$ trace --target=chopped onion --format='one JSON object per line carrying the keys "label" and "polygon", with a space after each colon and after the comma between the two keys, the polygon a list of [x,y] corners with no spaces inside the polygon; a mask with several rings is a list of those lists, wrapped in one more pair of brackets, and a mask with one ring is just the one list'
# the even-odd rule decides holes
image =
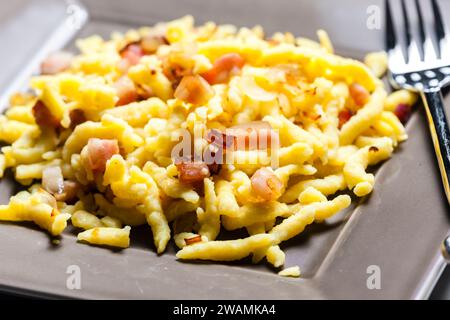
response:
{"label": "chopped onion", "polygon": [[43,170],[42,177],[42,185],[45,190],[54,195],[57,194],[62,194],[64,191],[64,180],[62,172],[60,167],[58,166],[54,166],[52,167],[48,167]]}
{"label": "chopped onion", "polygon": [[64,181],[64,192],[56,194],[54,194],[55,200],[60,201],[67,202],[75,199],[78,191],[80,188],[80,184],[77,182],[69,180],[65,180],[67,181]]}

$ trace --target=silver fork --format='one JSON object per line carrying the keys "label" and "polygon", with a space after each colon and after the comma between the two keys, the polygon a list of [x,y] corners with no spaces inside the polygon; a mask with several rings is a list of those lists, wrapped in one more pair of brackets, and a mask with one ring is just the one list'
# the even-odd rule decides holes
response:
{"label": "silver fork", "polygon": [[407,50],[404,56],[401,45],[397,40],[389,0],[385,0],[386,16],[386,47],[389,58],[389,80],[395,88],[402,88],[419,92],[423,100],[428,120],[433,143],[439,166],[446,197],[450,204],[450,188],[449,184],[450,170],[450,132],[444,108],[443,97],[441,89],[449,84],[450,80],[450,38],[444,24],[440,9],[436,0],[431,0],[432,9],[435,17],[433,32],[438,44],[435,51],[431,36],[425,25],[421,6],[418,0],[414,0],[418,23],[418,42],[414,39],[405,1],[401,0]]}

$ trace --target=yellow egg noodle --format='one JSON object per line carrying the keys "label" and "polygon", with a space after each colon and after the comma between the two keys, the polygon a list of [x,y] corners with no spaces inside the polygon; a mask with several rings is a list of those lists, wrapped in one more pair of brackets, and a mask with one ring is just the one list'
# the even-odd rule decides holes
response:
{"label": "yellow egg noodle", "polygon": [[[335,55],[333,46],[325,31],[319,29],[318,42],[281,32],[267,38],[260,26],[251,29],[211,23],[196,27],[192,17],[187,16],[177,20],[113,35],[109,41],[96,36],[76,41],[81,53],[72,57],[64,68],[61,56],[43,62],[41,74],[31,79],[32,93],[14,94],[4,115],[0,115],[0,140],[4,143],[0,155],[0,178],[8,168],[14,173],[15,179],[28,189],[11,197],[9,204],[0,204],[0,221],[32,221],[55,236],[60,235],[70,222],[79,229],[78,240],[86,243],[124,248],[129,247],[131,227],[146,224],[150,226],[157,252],[163,254],[171,238],[180,249],[177,254],[178,259],[224,261],[239,260],[252,254],[254,263],[264,259],[277,268],[284,266],[283,242],[300,234],[310,223],[323,221],[351,205],[350,193],[357,197],[367,196],[374,188],[375,176],[367,171],[369,167],[389,158],[398,144],[408,138],[396,111],[399,105],[413,106],[416,96],[406,91],[387,93],[380,78],[387,71],[386,55],[382,52],[368,54],[364,63]],[[221,164],[174,158],[173,152],[185,134],[195,137],[191,144],[195,156],[214,146],[214,154],[226,152],[226,161]],[[228,139],[227,130],[232,130],[234,138],[245,138],[241,147],[229,148],[210,140],[207,134],[217,134]],[[230,231],[245,228],[249,234],[247,238],[223,241],[217,239],[222,228]],[[261,146],[263,131],[268,128],[277,136],[263,136],[278,145]],[[248,147],[247,130],[257,133],[257,148]],[[280,275],[298,277],[301,270],[296,266],[282,271]]]}

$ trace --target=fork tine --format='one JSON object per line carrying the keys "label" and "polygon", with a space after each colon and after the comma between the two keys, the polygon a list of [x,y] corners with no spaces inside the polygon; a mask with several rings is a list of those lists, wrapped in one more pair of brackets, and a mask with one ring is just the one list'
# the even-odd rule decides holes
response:
{"label": "fork tine", "polygon": [[441,11],[437,2],[437,0],[432,0],[432,6],[433,12],[435,19],[435,31],[438,42],[439,49],[438,51],[438,55],[440,59],[444,55],[445,50],[449,50],[448,46],[450,45],[448,37],[446,37],[446,29],[443,20],[442,16]]}
{"label": "fork tine", "polygon": [[400,43],[398,43],[392,14],[389,0],[385,0],[385,7],[386,27],[385,25],[386,32],[385,36],[386,46],[386,50],[389,54],[389,64],[393,66],[403,65],[406,61]]}
{"label": "fork tine", "polygon": [[403,20],[404,24],[405,32],[406,45],[409,46],[412,40],[411,29],[408,13],[406,7],[406,5],[405,0],[401,0],[401,7],[403,16]]}
{"label": "fork tine", "polygon": [[421,7],[419,3],[419,0],[415,0],[415,4],[418,17],[419,27],[419,41],[418,45],[421,50],[422,54],[421,56],[423,61],[424,60],[425,52],[425,45],[427,40],[426,35],[423,17]]}
{"label": "fork tine", "polygon": [[422,61],[428,61],[433,60],[437,58],[436,50],[434,48],[433,43],[431,38],[427,32],[422,12],[422,8],[419,2],[421,0],[415,0],[415,4],[419,22],[419,37],[420,41],[419,46],[422,52]]}
{"label": "fork tine", "polygon": [[390,4],[389,0],[385,0],[385,6],[386,26],[386,51],[390,51],[395,49],[397,45],[397,39],[394,26],[393,21]]}
{"label": "fork tine", "polygon": [[406,4],[405,0],[402,0],[401,3],[403,17],[405,32],[405,36],[407,48],[406,59],[407,63],[413,63],[418,62],[422,59],[421,58],[417,44],[412,35],[410,22],[406,6]]}

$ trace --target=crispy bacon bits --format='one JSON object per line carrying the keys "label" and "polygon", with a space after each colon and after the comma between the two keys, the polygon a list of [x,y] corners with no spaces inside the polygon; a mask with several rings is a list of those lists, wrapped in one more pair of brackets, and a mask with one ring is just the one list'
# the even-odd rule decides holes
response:
{"label": "crispy bacon bits", "polygon": [[222,165],[218,163],[212,163],[207,165],[211,175],[215,175],[219,174],[222,167]]}
{"label": "crispy bacon bits", "polygon": [[270,169],[266,168],[261,168],[256,171],[251,178],[251,182],[252,188],[256,197],[265,201],[272,201],[277,199],[281,195],[283,187],[283,183]]}
{"label": "crispy bacon bits", "polygon": [[245,61],[243,57],[236,53],[229,53],[222,56],[215,61],[212,68],[206,72],[201,74],[203,78],[211,84],[223,83],[227,81],[231,75],[240,71],[244,65]]}
{"label": "crispy bacon bits", "polygon": [[69,114],[70,122],[70,127],[73,128],[82,123],[86,122],[87,120],[83,110],[79,109],[72,109]]}
{"label": "crispy bacon bits", "polygon": [[201,76],[197,75],[187,75],[189,76],[184,76],[180,83],[176,89],[174,95],[177,98],[186,102],[196,105],[200,105],[206,103],[209,99],[213,97],[214,91],[210,85]]}
{"label": "crispy bacon bits", "polygon": [[60,126],[60,122],[50,111],[47,107],[42,101],[38,100],[35,104],[32,109],[32,112],[36,122],[40,127],[49,128],[57,128]]}
{"label": "crispy bacon bits", "polygon": [[123,76],[116,81],[113,86],[116,89],[119,99],[116,104],[116,106],[120,106],[128,104],[137,101],[138,97],[138,94],[135,86],[133,82],[129,77]]}
{"label": "crispy bacon bits", "polygon": [[88,140],[87,149],[87,158],[89,167],[92,171],[99,172],[104,172],[106,167],[106,162],[114,155],[119,153],[119,148],[118,141],[114,139],[113,140],[105,139],[92,138]]}
{"label": "crispy bacon bits", "polygon": [[339,123],[338,127],[339,129],[347,122],[348,122],[353,115],[353,114],[350,110],[346,109],[340,111],[338,115]]}
{"label": "crispy bacon bits", "polygon": [[59,51],[60,52],[55,52],[51,54],[42,62],[40,67],[41,69],[41,74],[46,75],[52,75],[57,73],[62,72],[70,68],[73,59],[73,55],[69,52]]}
{"label": "crispy bacon bits", "polygon": [[363,106],[368,102],[370,98],[370,94],[369,91],[359,84],[357,83],[352,83],[349,87],[349,92],[350,96],[358,107],[362,107]]}
{"label": "crispy bacon bits", "polygon": [[187,184],[194,184],[203,181],[203,179],[210,176],[210,172],[208,166],[203,162],[181,162],[176,164],[179,174],[179,178],[180,182]]}
{"label": "crispy bacon bits", "polygon": [[185,238],[184,240],[187,246],[188,245],[189,245],[203,241],[202,240],[202,239],[200,235],[196,235],[196,236],[189,238]]}
{"label": "crispy bacon bits", "polygon": [[410,106],[407,104],[402,103],[398,105],[394,111],[394,113],[403,124],[404,124],[408,121],[411,116],[412,111]]}
{"label": "crispy bacon bits", "polygon": [[119,66],[122,71],[126,70],[131,66],[136,65],[145,54],[139,42],[132,42],[127,45],[122,49],[119,52],[122,58],[122,60]]}

